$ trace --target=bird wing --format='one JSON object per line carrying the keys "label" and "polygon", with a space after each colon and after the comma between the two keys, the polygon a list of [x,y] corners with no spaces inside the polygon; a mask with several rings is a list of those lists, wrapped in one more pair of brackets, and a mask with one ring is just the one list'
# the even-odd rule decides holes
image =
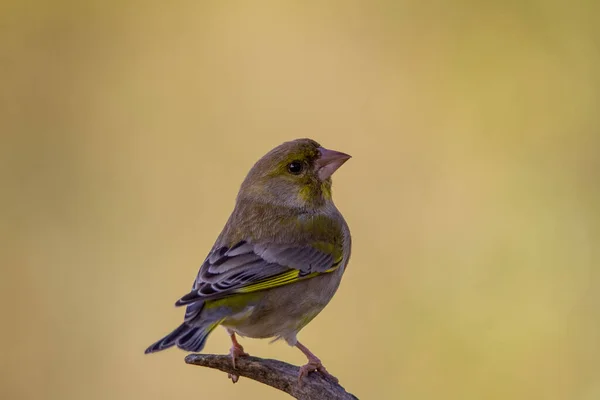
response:
{"label": "bird wing", "polygon": [[236,294],[247,293],[268,289],[292,283],[336,270],[340,266],[343,256],[341,249],[329,243],[319,242],[309,245],[253,244],[247,241],[241,241],[230,247],[215,247],[209,254],[201,267],[191,292],[187,294],[177,301],[176,306],[189,305],[188,313],[195,314],[194,303],[201,301],[218,299]]}

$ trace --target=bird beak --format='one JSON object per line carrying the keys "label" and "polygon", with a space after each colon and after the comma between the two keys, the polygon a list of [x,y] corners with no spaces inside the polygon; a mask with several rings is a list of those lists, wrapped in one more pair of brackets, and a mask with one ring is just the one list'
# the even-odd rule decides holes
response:
{"label": "bird beak", "polygon": [[317,166],[318,175],[321,180],[325,180],[331,176],[337,169],[349,159],[352,157],[347,154],[338,151],[330,150],[321,147],[317,150],[319,150],[320,156],[315,162],[316,168]]}

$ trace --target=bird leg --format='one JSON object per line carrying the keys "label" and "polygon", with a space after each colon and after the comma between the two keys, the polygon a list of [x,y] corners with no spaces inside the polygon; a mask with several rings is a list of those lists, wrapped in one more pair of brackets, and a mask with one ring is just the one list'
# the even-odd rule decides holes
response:
{"label": "bird leg", "polygon": [[304,376],[308,375],[309,372],[317,371],[321,373],[322,375],[336,383],[339,380],[329,373],[322,364],[319,358],[314,355],[308,348],[299,342],[297,342],[296,346],[308,359],[308,363],[299,368],[300,370],[298,378],[298,382],[301,384]]}
{"label": "bird leg", "polygon": [[240,343],[238,342],[234,332],[230,332],[230,337],[232,342],[232,346],[230,349],[230,355],[232,359],[232,363],[234,368],[236,368],[236,359],[239,357],[245,356],[249,356],[249,354],[244,351],[244,349]]}
{"label": "bird leg", "polygon": [[[241,344],[238,342],[234,332],[230,331],[229,334],[232,342],[232,346],[230,349],[230,354],[232,362],[233,368],[236,369],[236,360],[238,357],[249,356],[249,354],[245,352]],[[239,376],[234,374],[228,374],[228,378],[230,378],[234,384],[239,380]]]}

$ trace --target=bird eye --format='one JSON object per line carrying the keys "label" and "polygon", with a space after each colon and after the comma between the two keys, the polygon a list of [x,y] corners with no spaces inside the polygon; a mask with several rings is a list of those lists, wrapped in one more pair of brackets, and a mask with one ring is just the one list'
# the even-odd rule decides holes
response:
{"label": "bird eye", "polygon": [[300,161],[297,160],[293,161],[287,166],[289,172],[292,174],[296,175],[301,173],[304,168],[304,164]]}

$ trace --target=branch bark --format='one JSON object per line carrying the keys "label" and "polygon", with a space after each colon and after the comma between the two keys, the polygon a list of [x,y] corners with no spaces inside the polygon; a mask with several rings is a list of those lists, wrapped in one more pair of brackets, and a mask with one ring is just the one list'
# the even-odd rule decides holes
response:
{"label": "branch bark", "polygon": [[271,359],[264,359],[250,356],[246,357],[241,357],[236,360],[236,369],[233,368],[230,356],[226,355],[202,354],[190,354],[185,359],[186,363],[220,370],[224,372],[249,378],[285,392],[299,400],[320,400],[324,399],[343,400],[358,400],[357,397],[345,391],[343,387],[326,378],[317,372],[312,372],[303,378],[301,385],[298,381],[299,368],[290,364]]}

